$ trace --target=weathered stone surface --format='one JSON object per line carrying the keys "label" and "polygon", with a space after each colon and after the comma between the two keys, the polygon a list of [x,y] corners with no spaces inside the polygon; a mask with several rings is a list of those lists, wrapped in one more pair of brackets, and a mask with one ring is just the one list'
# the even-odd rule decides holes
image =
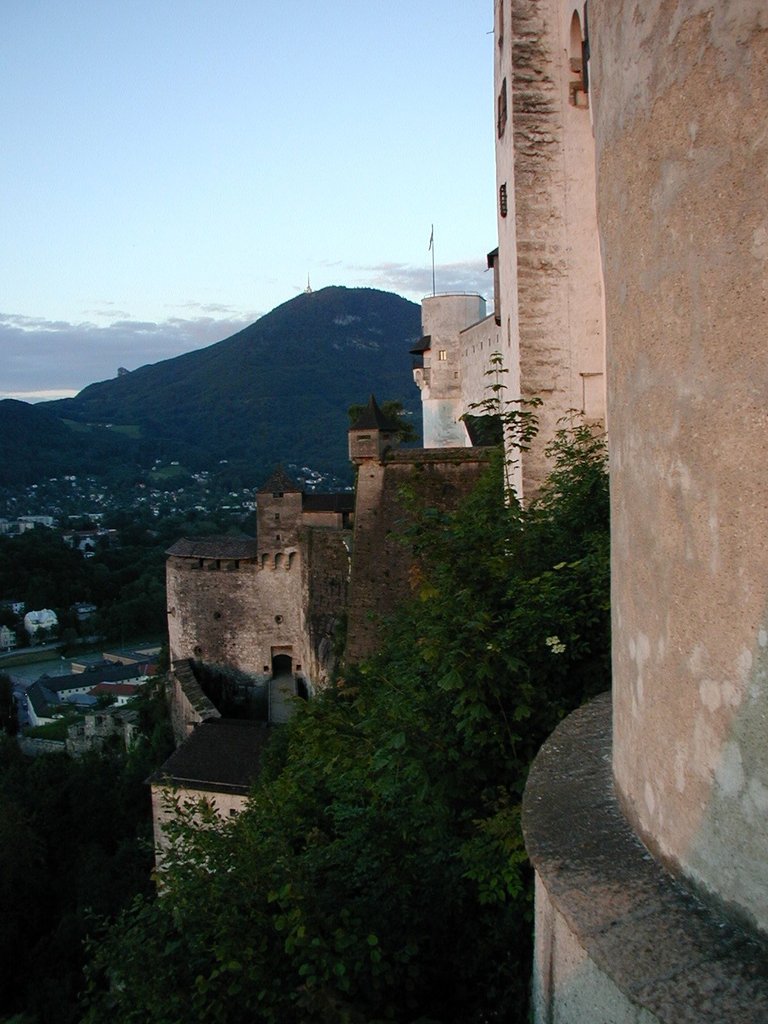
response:
{"label": "weathered stone surface", "polygon": [[370,460],[360,465],[358,474],[352,568],[350,583],[346,659],[351,663],[370,656],[380,644],[385,621],[411,593],[408,576],[413,563],[413,551],[404,541],[404,532],[410,520],[408,508],[402,497],[403,488],[411,489],[418,500],[439,509],[453,509],[459,500],[472,489],[488,459],[487,451],[477,448],[390,450],[381,461]]}
{"label": "weathered stone surface", "polygon": [[603,1000],[612,1021],[714,1024],[764,1024],[768,1019],[768,947],[761,939],[700,900],[659,865],[635,836],[623,815],[614,790],[611,769],[611,704],[607,694],[567,718],[543,747],[532,768],[525,795],[523,817],[526,845],[538,877],[536,1008],[538,1021],[572,1022],[603,1019],[592,1015]]}

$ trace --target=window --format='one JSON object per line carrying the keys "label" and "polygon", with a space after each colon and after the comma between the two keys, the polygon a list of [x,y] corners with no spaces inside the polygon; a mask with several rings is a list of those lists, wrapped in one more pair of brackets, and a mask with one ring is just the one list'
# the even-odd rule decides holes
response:
{"label": "window", "polygon": [[445,350],[439,350],[438,355],[438,360],[441,361],[447,361],[447,351]]}
{"label": "window", "polygon": [[580,20],[577,12],[574,12],[571,23],[570,34],[569,61],[569,69],[572,77],[569,83],[569,100],[571,105],[582,108],[588,108],[589,104],[588,95],[587,65],[589,58],[589,44],[588,39],[583,37]]}
{"label": "window", "polygon": [[497,102],[497,133],[499,138],[503,137],[507,121],[507,92],[506,79],[504,79],[500,91]]}
{"label": "window", "polygon": [[279,513],[275,513],[274,516],[275,521],[279,521],[280,517],[280,515]]}
{"label": "window", "polygon": [[499,188],[499,209],[501,217],[506,217],[508,212],[507,185],[505,181]]}

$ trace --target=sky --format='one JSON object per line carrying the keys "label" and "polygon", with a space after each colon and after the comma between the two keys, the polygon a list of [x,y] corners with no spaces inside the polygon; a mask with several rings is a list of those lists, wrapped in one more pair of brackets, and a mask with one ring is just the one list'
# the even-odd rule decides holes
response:
{"label": "sky", "polygon": [[222,340],[312,284],[381,287],[416,301],[431,291],[430,231],[434,223],[437,291],[491,291],[484,257],[495,242],[491,0],[154,0],[0,0],[0,141],[0,396],[32,401],[70,395],[92,382]]}

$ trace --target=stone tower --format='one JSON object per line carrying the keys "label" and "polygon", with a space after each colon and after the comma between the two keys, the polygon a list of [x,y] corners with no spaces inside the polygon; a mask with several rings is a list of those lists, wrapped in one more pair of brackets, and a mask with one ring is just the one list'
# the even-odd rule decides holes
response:
{"label": "stone tower", "polygon": [[257,493],[257,537],[210,537],[181,539],[168,550],[167,579],[170,652],[172,661],[192,660],[241,672],[258,684],[267,682],[277,674],[293,674],[309,692],[326,682],[333,663],[332,636],[346,603],[351,495],[305,495],[282,469],[277,469]]}
{"label": "stone tower", "polygon": [[[525,813],[527,845],[537,871],[536,1020],[572,1024],[586,1020],[748,1022],[768,1020],[768,745],[768,565],[765,442],[768,399],[765,341],[768,324],[768,135],[768,13],[763,0],[649,0],[589,0],[589,90],[595,131],[597,204],[605,280],[611,471],[613,649],[613,708],[600,702],[566,719],[531,771]],[[545,4],[530,4],[531,16],[533,26]]]}
{"label": "stone tower", "polygon": [[507,384],[509,396],[542,399],[539,436],[522,459],[522,496],[534,494],[550,471],[544,452],[561,418],[573,410],[589,422],[605,421],[604,341],[602,279],[595,198],[594,148],[588,62],[589,40],[586,4],[563,0],[496,0],[494,61],[498,250],[496,306],[499,320],[499,350],[509,374]]}

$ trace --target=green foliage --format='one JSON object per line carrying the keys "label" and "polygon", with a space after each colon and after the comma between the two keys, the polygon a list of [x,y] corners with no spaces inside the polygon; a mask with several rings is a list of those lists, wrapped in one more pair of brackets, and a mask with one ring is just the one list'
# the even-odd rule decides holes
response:
{"label": "green foliage", "polygon": [[0,736],[0,961],[0,1019],[24,1011],[23,1024],[72,1024],[79,1019],[78,998],[82,987],[83,943],[94,915],[110,919],[137,893],[149,891],[152,860],[150,808],[145,778],[169,754],[167,715],[161,695],[151,689],[138,701],[144,736],[130,754],[91,755],[74,761],[62,753],[27,760],[10,737]]}
{"label": "green foliage", "polygon": [[520,830],[520,799],[531,757],[562,715],[608,684],[607,491],[602,442],[583,430],[560,432],[553,447],[555,469],[550,484],[530,510],[503,501],[502,457],[455,515],[421,507],[409,539],[418,554],[414,599],[392,625],[386,647],[374,660],[351,669],[277,733],[246,811],[235,819],[221,820],[203,806],[180,808],[160,875],[159,896],[137,898],[119,922],[92,941],[86,1021],[168,1022],[180,1019],[275,1024],[374,1024],[382,1021],[463,1023],[526,1021],[531,935],[531,881]]}
{"label": "green foliage", "polygon": [[13,686],[11,677],[6,672],[0,672],[0,731],[9,735],[15,735],[18,730],[18,722],[16,706],[13,693]]}

